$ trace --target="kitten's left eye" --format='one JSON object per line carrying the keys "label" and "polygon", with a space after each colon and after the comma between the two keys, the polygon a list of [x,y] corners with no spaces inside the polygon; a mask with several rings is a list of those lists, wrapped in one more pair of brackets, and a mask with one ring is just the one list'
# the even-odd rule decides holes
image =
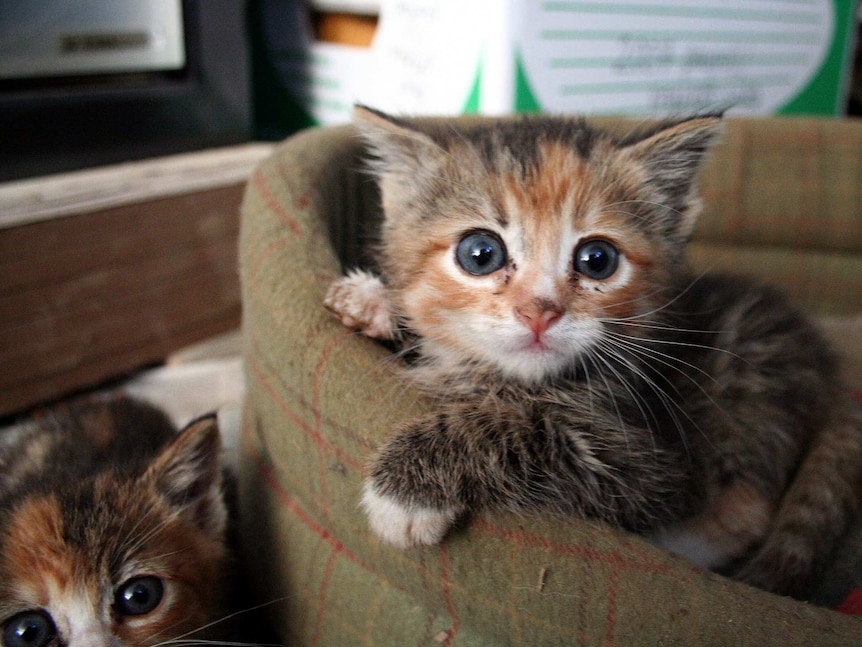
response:
{"label": "kitten's left eye", "polygon": [[458,244],[456,251],[456,259],[461,268],[470,274],[477,276],[490,274],[500,269],[506,264],[507,256],[505,245],[495,234],[487,231],[474,231],[465,235]]}
{"label": "kitten's left eye", "polygon": [[605,280],[615,273],[619,265],[619,251],[610,243],[599,238],[582,243],[576,250],[574,256],[574,268],[576,272],[594,280]]}
{"label": "kitten's left eye", "polygon": [[137,616],[151,613],[160,603],[164,593],[164,588],[160,579],[153,576],[145,576],[130,579],[119,587],[115,595],[115,610],[120,614],[126,616]]}
{"label": "kitten's left eye", "polygon": [[3,628],[2,640],[4,647],[44,647],[50,643],[56,635],[56,629],[52,619],[47,613],[41,610],[20,612],[6,622]]}

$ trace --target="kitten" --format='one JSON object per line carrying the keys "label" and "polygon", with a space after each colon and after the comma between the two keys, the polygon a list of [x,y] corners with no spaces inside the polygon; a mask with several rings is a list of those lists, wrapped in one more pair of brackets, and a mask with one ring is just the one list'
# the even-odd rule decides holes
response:
{"label": "kitten", "polygon": [[77,402],[66,412],[6,430],[0,437],[0,625],[3,647],[101,647],[154,645],[175,639],[201,638],[198,630],[216,619],[224,563],[226,511],[222,493],[219,436],[214,416],[196,419],[179,434],[161,411],[131,399],[107,400]]}
{"label": "kitten", "polygon": [[683,253],[701,207],[695,180],[707,153],[723,131],[720,115],[705,115],[646,127],[619,137],[576,119],[537,117],[459,125],[444,121],[398,119],[359,106],[355,115],[375,154],[384,214],[379,253],[380,276],[356,269],[330,287],[324,302],[344,323],[376,338],[396,340],[418,357],[409,370],[418,385],[439,402],[435,414],[408,424],[381,448],[371,464],[362,501],[375,533],[399,547],[439,542],[458,518],[484,511],[529,512],[544,509],[592,517],[644,534],[700,564],[773,591],[800,596],[858,507],[862,472],[862,423],[838,379],[833,354],[816,330],[774,290],[741,278],[690,274]]}

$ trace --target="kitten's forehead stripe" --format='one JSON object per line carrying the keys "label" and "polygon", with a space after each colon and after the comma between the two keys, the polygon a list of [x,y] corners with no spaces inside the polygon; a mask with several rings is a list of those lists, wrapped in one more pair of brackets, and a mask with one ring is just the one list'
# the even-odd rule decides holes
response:
{"label": "kitten's forehead stripe", "polygon": [[540,146],[545,143],[557,143],[568,148],[585,160],[590,158],[597,142],[605,135],[588,126],[582,118],[562,119],[528,115],[516,119],[469,126],[454,131],[450,128],[426,124],[419,128],[445,149],[449,150],[463,146],[466,141],[488,170],[502,171],[501,165],[507,165],[527,176],[534,172],[541,161]]}
{"label": "kitten's forehead stripe", "polygon": [[576,220],[595,198],[592,188],[594,184],[584,162],[568,148],[556,143],[538,144],[540,164],[539,171],[526,181],[512,174],[506,177],[504,187],[506,194],[504,201],[520,217],[526,250],[530,250],[540,241],[549,237],[548,244],[558,241],[558,236],[554,236],[553,232],[560,232],[577,227]]}

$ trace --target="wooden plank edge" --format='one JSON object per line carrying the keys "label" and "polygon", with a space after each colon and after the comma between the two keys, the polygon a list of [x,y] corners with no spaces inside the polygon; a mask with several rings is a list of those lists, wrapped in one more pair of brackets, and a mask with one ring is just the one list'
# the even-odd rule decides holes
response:
{"label": "wooden plank edge", "polygon": [[163,157],[0,184],[0,230],[54,218],[91,212],[124,205],[245,182],[259,163],[272,152],[274,145],[267,143],[251,143],[242,145]]}

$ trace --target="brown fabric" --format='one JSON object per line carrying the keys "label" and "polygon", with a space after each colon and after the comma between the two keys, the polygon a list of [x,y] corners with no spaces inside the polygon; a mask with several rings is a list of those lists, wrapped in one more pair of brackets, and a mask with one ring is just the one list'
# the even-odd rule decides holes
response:
{"label": "brown fabric", "polygon": [[[372,181],[358,173],[361,147],[352,127],[307,131],[283,144],[251,179],[242,210],[241,261],[248,388],[240,485],[243,557],[261,603],[280,599],[269,607],[272,624],[287,645],[755,645],[862,645],[862,620],[777,597],[699,570],[632,536],[586,521],[553,517],[476,519],[438,546],[400,552],[380,544],[370,533],[358,503],[365,460],[400,424],[428,407],[399,378],[384,348],[339,326],[320,304],[327,286],[342,270],[338,259],[355,259],[355,245],[362,237],[362,225],[377,209]],[[862,226],[858,212],[862,142],[861,125],[820,121],[731,121],[727,144],[719,149],[703,180],[708,199],[731,201],[733,209],[708,208],[693,255],[698,265],[750,269],[783,283],[801,303],[823,313],[862,312]],[[862,348],[862,335],[842,341]]]}

